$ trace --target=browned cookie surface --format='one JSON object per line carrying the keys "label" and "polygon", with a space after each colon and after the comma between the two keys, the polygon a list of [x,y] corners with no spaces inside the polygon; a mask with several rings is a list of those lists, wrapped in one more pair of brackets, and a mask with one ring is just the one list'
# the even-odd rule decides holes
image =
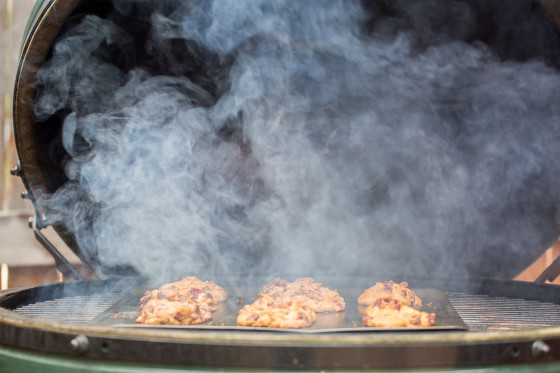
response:
{"label": "browned cookie surface", "polygon": [[237,319],[237,324],[243,326],[267,327],[276,328],[300,328],[312,325],[316,318],[315,312],[298,300],[288,297],[275,297],[268,295],[262,295],[251,304],[245,306],[239,311]]}
{"label": "browned cookie surface", "polygon": [[136,320],[136,323],[140,323],[148,325],[185,325],[198,324],[212,320],[212,312],[209,310],[193,302],[189,302],[171,301],[163,299],[153,299],[145,303],[140,315]]}
{"label": "browned cookie surface", "polygon": [[140,306],[141,314],[136,320],[137,323],[141,323],[154,325],[159,324],[163,325],[168,324],[180,324],[185,325],[196,324],[212,320],[212,313],[216,311],[216,304],[225,300],[227,296],[223,288],[210,281],[202,281],[196,277],[188,276],[179,281],[167,284],[155,290],[147,290],[144,295],[140,300]]}
{"label": "browned cookie surface", "polygon": [[418,309],[422,307],[422,301],[412,290],[408,288],[408,283],[406,282],[396,283],[392,281],[388,281],[384,282],[379,282],[367,289],[359,296],[358,301],[359,305],[370,305],[375,303],[379,299],[389,299],[394,300],[403,305],[413,307]]}
{"label": "browned cookie surface", "polygon": [[297,300],[306,305],[315,312],[339,312],[345,310],[345,301],[336,290],[332,290],[315,281],[309,276],[304,278],[299,278],[292,282],[283,279],[277,278],[273,280],[268,284],[264,286],[260,293],[262,295],[270,295],[274,297],[286,296]]}
{"label": "browned cookie surface", "polygon": [[363,315],[363,325],[367,327],[387,327],[391,328],[402,327],[425,327],[434,326],[436,315],[432,313],[423,312],[409,306],[403,305],[397,301],[386,299],[380,299],[373,304],[367,307]]}
{"label": "browned cookie surface", "polygon": [[140,306],[141,310],[150,300],[163,300],[187,303],[195,303],[206,308],[213,310],[215,309],[216,302],[210,293],[195,287],[189,288],[172,288],[152,290],[148,290],[144,296],[140,299],[141,304]]}
{"label": "browned cookie surface", "polygon": [[209,303],[217,303],[225,301],[227,298],[227,294],[223,288],[212,281],[202,281],[194,276],[188,276],[179,281],[163,285],[163,286],[158,289],[152,290],[147,290],[141,300],[142,305],[151,299],[166,299],[173,300],[173,297],[180,297],[191,292],[191,289],[195,288],[204,293],[204,299]]}

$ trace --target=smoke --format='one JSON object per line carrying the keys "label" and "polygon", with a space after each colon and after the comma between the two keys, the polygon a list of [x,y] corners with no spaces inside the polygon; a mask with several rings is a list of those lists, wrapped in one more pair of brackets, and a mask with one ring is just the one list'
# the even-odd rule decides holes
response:
{"label": "smoke", "polygon": [[[441,0],[364,4],[356,0],[319,1],[208,0],[185,3],[168,1],[148,6],[145,1],[113,0],[117,11],[104,19],[90,14],[60,37],[49,60],[38,73],[35,112],[38,120],[64,116],[62,141],[67,157],[63,165],[68,182],[42,201],[50,223],[61,222],[76,236],[78,244],[106,266],[129,264],[152,278],[174,278],[193,273],[207,277],[226,274],[341,275],[392,273],[441,276],[460,275],[511,277],[556,238],[558,194],[554,183],[560,170],[559,123],[560,74],[542,61],[505,59],[477,38],[477,18],[473,9],[463,2]],[[146,25],[143,44],[138,42],[138,33],[115,20],[125,18]]]}

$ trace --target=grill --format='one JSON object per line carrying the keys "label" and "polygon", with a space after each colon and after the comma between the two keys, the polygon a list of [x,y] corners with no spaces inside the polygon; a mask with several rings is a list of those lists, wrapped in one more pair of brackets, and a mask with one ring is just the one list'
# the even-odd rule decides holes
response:
{"label": "grill", "polygon": [[[129,279],[61,283],[28,289],[5,291],[0,298],[0,342],[45,352],[98,359],[114,359],[133,362],[178,364],[185,367],[190,366],[253,368],[273,367],[283,369],[392,369],[406,366],[420,369],[442,367],[494,366],[551,362],[559,358],[560,305],[548,301],[560,297],[560,286],[492,280],[475,282],[416,279],[410,284],[415,288],[438,288],[446,292],[451,302],[469,329],[468,331],[392,331],[360,332],[330,330],[322,333],[299,333],[214,327],[136,327],[133,322],[134,315],[117,315],[115,311],[135,309],[123,305],[131,304],[137,307],[139,299],[130,297],[145,286]],[[348,289],[349,283],[360,287],[373,280],[366,278],[333,278],[329,280],[335,287]],[[404,354],[408,357],[405,362],[396,358]],[[52,342],[44,344],[40,338],[45,338]],[[11,338],[15,333],[19,336],[16,341]],[[229,286],[236,285],[230,278]]]}
{"label": "grill", "polygon": [[[420,214],[420,210],[412,210],[413,224],[401,224],[410,233],[407,240],[399,241],[400,226],[390,225],[391,220],[400,220],[400,211],[380,222],[380,233],[386,241],[380,240],[381,246],[392,240],[407,244],[389,246],[382,250],[383,257],[369,256],[364,250],[357,271],[344,272],[342,263],[337,263],[334,271],[317,271],[317,279],[332,289],[345,289],[351,296],[345,301],[355,307],[355,295],[375,282],[390,279],[396,281],[407,281],[413,289],[436,290],[446,295],[451,306],[468,329],[459,328],[424,330],[356,330],[351,328],[310,331],[248,330],[233,326],[207,325],[199,327],[153,327],[134,325],[134,319],[139,297],[153,279],[143,271],[153,273],[158,271],[155,266],[165,255],[149,257],[148,263],[139,261],[128,263],[113,259],[119,258],[121,246],[126,246],[130,237],[127,230],[116,224],[128,219],[129,227],[140,233],[147,241],[135,241],[130,253],[134,254],[143,246],[149,246],[150,255],[159,250],[173,251],[174,240],[168,236],[172,228],[179,232],[179,242],[188,241],[193,245],[215,226],[217,217],[202,219],[202,227],[192,239],[191,232],[174,220],[175,214],[163,215],[163,231],[144,226],[141,216],[146,210],[164,210],[160,204],[152,204],[134,211],[132,215],[101,215],[103,203],[83,196],[92,188],[99,187],[96,177],[89,179],[85,187],[77,182],[83,169],[76,165],[96,158],[88,152],[95,142],[87,137],[89,129],[99,126],[112,136],[117,137],[122,125],[134,111],[105,113],[92,122],[87,122],[90,112],[88,108],[80,119],[87,121],[85,134],[63,132],[67,119],[71,125],[73,107],[69,104],[55,109],[50,115],[45,115],[33,105],[41,100],[39,86],[44,88],[56,83],[54,79],[44,75],[36,86],[38,72],[44,68],[56,66],[53,61],[64,63],[63,59],[57,59],[54,43],[84,19],[98,25],[110,18],[113,24],[129,29],[131,37],[121,38],[122,33],[92,42],[91,59],[102,59],[101,67],[112,66],[101,72],[127,71],[122,76],[144,79],[144,73],[167,74],[165,93],[187,90],[189,101],[180,101],[182,105],[192,105],[200,111],[215,104],[231,82],[225,77],[236,67],[232,60],[237,52],[242,53],[259,45],[259,37],[255,38],[231,55],[220,56],[212,51],[205,54],[194,45],[174,36],[177,30],[161,20],[156,11],[167,15],[170,9],[194,9],[204,1],[188,1],[172,0],[157,2],[122,0],[46,0],[37,2],[22,49],[22,56],[14,97],[14,125],[19,161],[12,173],[21,178],[27,190],[23,197],[30,199],[35,209],[35,216],[29,222],[35,236],[54,257],[57,267],[66,278],[74,281],[23,289],[8,290],[0,293],[0,365],[18,367],[29,361],[28,367],[38,368],[38,355],[43,359],[55,359],[46,364],[56,365],[61,359],[60,366],[72,364],[76,367],[104,371],[109,366],[116,371],[182,368],[187,369],[254,369],[327,370],[393,370],[460,369],[476,367],[508,371],[514,367],[521,371],[546,369],[557,370],[560,362],[560,287],[541,282],[555,279],[560,271],[560,258],[544,272],[537,283],[514,282],[510,280],[557,240],[559,232],[557,207],[550,201],[557,201],[556,184],[540,186],[541,181],[546,181],[548,171],[556,178],[559,173],[544,166],[534,167],[538,153],[525,164],[531,171],[520,190],[516,190],[509,200],[517,201],[497,212],[485,203],[485,196],[475,196],[470,210],[444,204],[443,216],[450,212],[466,218],[449,230],[437,207],[431,216]],[[556,16],[558,7],[553,0],[542,1],[544,8],[532,0],[512,0],[509,5],[529,17],[533,25],[505,30],[497,23],[486,27],[482,24],[475,34],[463,36],[469,42],[486,43],[505,61],[526,61],[536,57],[545,61],[546,67],[538,65],[542,71],[560,66],[560,37],[555,27],[560,22]],[[218,247],[231,250],[217,251],[219,255],[197,256],[185,264],[210,266],[223,259],[227,264],[239,265],[236,270],[226,273],[216,266],[213,273],[229,277],[199,275],[205,280],[211,279],[230,289],[237,289],[244,294],[256,294],[256,288],[247,293],[247,282],[264,284],[274,275],[266,271],[248,273],[253,269],[237,262],[241,256],[231,255],[237,250],[259,259],[264,255],[254,247],[266,247],[266,241],[245,232],[246,226],[240,223],[248,221],[254,224],[246,231],[259,233],[271,227],[260,226],[261,221],[249,220],[247,211],[219,193],[208,198],[213,203],[224,200],[225,207],[218,217],[228,216],[236,218],[223,225],[218,224],[218,233],[214,232]],[[195,194],[205,195],[209,181],[230,177],[234,180],[245,177],[248,169],[259,168],[259,162],[245,162],[252,154],[251,144],[244,141],[246,134],[236,127],[246,118],[241,111],[231,118],[224,119],[225,124],[200,142],[201,147],[216,142],[228,149],[232,147],[239,150],[238,157],[233,160],[221,153],[212,153],[219,162],[217,169],[201,167],[203,183]],[[407,176],[399,167],[405,163],[412,173],[431,163],[415,163],[417,157],[405,156],[386,170],[389,180],[395,181],[395,185],[380,183],[356,192],[364,196],[357,205],[353,205],[357,219],[346,227],[351,230],[357,225],[367,227],[356,232],[368,232],[369,205],[384,210],[386,198],[399,193],[407,195],[408,191],[396,188]],[[368,12],[383,14],[387,23],[381,21],[380,38],[382,42],[392,39],[385,33],[393,27],[416,26],[415,22],[391,23],[394,17],[407,17],[407,12],[385,0],[361,1]],[[49,226],[53,228],[74,253],[100,277],[96,280],[85,281],[80,273],[40,231]],[[336,136],[343,130],[330,133],[325,141],[320,132],[313,140],[325,142],[337,167],[333,167],[334,179],[353,178],[353,174],[339,174],[337,170],[346,168],[346,163],[337,163],[345,158],[337,158],[345,147],[337,142]],[[328,99],[328,92],[319,90],[317,106],[327,106],[323,120],[330,121],[349,110],[344,106],[359,109],[363,103],[353,101],[354,96],[334,105],[325,105],[320,99]],[[466,1],[448,2],[453,4],[472,3],[472,11],[484,19],[494,20],[497,10],[504,6],[498,0]],[[157,50],[158,44],[145,41],[154,35],[147,25],[147,19],[157,19],[164,32],[169,53],[150,58],[149,53]],[[411,193],[411,201],[426,199],[436,204],[455,194],[454,186],[444,190],[442,195],[432,196],[429,192],[438,184],[429,179],[421,188]],[[463,164],[464,170],[446,168],[453,160],[454,152],[445,153],[443,166],[443,180],[464,178],[463,171],[477,174],[478,168],[469,169],[477,160],[475,150],[473,157]],[[258,205],[260,197],[267,198],[273,195],[260,179],[250,179],[252,183],[244,184],[236,197],[242,197],[256,189],[259,198],[249,199],[249,205]],[[495,159],[496,144],[511,133],[505,130],[488,145],[490,160],[483,159],[484,166],[497,164],[495,171],[506,179],[511,178],[508,170],[501,174],[508,164],[501,165],[499,157]],[[89,103],[112,105],[111,100],[103,101],[110,95],[89,89],[99,75],[93,75],[82,83],[85,95],[95,93]],[[434,240],[421,242],[421,236],[416,234],[416,225],[434,237],[444,236],[448,231],[461,232],[461,239],[453,242]],[[333,235],[338,241],[342,237],[350,241],[353,237],[338,226],[347,224],[346,214],[330,209],[331,215],[340,214],[338,224],[332,224],[326,231],[316,230],[319,236],[328,231],[340,229],[340,234]],[[497,238],[488,227],[467,216],[478,209],[492,216],[486,221],[503,228]],[[452,98],[438,101],[444,107],[439,118],[453,120],[460,115],[454,111],[461,103]],[[120,233],[115,241],[95,236],[96,222],[104,219],[110,221],[108,230]],[[443,136],[427,153],[448,147],[446,141],[454,136],[460,137],[460,128],[445,127]],[[109,203],[108,210],[121,212],[130,206],[142,205],[141,201],[131,197],[123,203]],[[314,79],[321,79],[320,73],[313,73],[310,80],[303,85],[298,78],[291,81],[303,94],[314,85]],[[311,44],[295,40],[290,47],[299,48],[329,45],[321,38],[315,38]],[[399,144],[398,148],[420,145],[413,132],[404,131],[406,146]],[[541,38],[541,42],[518,43],[519,37],[526,41],[526,35],[520,35],[519,30],[524,34],[530,31]],[[125,162],[137,177],[145,174],[146,168],[134,168],[136,158],[132,157]],[[78,203],[57,200],[65,192],[74,193],[81,198]],[[103,177],[114,174],[126,178],[128,167],[121,173],[107,166],[101,173]],[[204,89],[202,93],[191,85],[175,79],[183,74]],[[165,114],[176,109],[169,105],[164,112],[156,113],[157,124],[165,125]],[[156,185],[163,187],[162,195],[182,195],[172,188],[166,189],[173,181]],[[309,193],[292,205],[308,205],[313,199],[314,189]],[[471,101],[475,114],[485,110],[486,104],[475,99]],[[320,251],[316,259],[322,267],[332,258]],[[430,248],[427,242],[442,246],[443,250],[426,253],[419,248]],[[426,94],[442,95],[440,89],[445,90],[448,83],[434,84],[434,91]],[[152,128],[143,128],[128,134],[136,140]],[[447,25],[455,23],[446,21],[440,30],[436,27],[433,32],[463,32],[464,30],[448,30]],[[273,203],[261,209],[269,213],[283,206]],[[181,169],[182,163],[171,157],[169,161],[173,169]],[[292,233],[279,230],[274,237],[281,240]],[[141,157],[150,152],[145,149],[135,149],[133,155]],[[173,146],[174,130],[163,138],[171,140],[163,145]],[[466,142],[455,148],[459,152],[474,145]],[[552,136],[539,136],[540,141],[545,143],[556,134],[549,128]],[[371,21],[364,24],[364,28],[374,27],[377,20],[373,15]],[[145,230],[161,238],[155,245]],[[420,35],[415,42],[420,48],[426,40]],[[515,81],[517,74],[506,75],[504,81]],[[412,101],[405,109],[415,110],[418,102]],[[509,111],[517,112],[518,107],[510,110],[509,102],[500,102]],[[184,263],[168,261],[169,266],[182,267]],[[260,45],[268,53],[276,52],[268,45]],[[474,237],[481,231],[486,239],[477,241]],[[397,153],[384,154],[392,163]],[[236,241],[238,234],[246,233],[246,240]],[[140,85],[137,91],[150,91],[150,87]],[[131,188],[117,190],[126,197]],[[179,172],[166,180],[185,177]],[[309,245],[308,236],[303,236],[298,239]],[[141,258],[140,254],[127,257],[132,261]],[[397,68],[404,63],[387,61]],[[93,35],[82,30],[74,35]],[[236,171],[231,172],[221,163],[226,163]],[[288,228],[298,229],[298,224],[287,224]],[[330,62],[328,53],[318,53]],[[482,84],[490,78],[486,75],[480,78]],[[196,25],[202,29],[208,26],[205,22]],[[305,179],[310,186],[314,184],[313,178]],[[120,83],[116,80],[107,82],[108,86]],[[488,181],[484,177],[476,180],[484,184]],[[326,189],[336,191],[338,183]],[[472,70],[468,65],[463,73],[468,74]],[[516,17],[503,22],[519,22]],[[107,190],[102,186],[97,192],[102,194]],[[163,146],[152,157],[159,157]],[[43,104],[48,107],[52,102],[47,99]],[[270,150],[267,143],[260,151]],[[147,109],[144,116],[153,119]],[[104,127],[111,119],[113,127]],[[326,215],[320,209],[313,214]],[[405,75],[416,71],[404,69]],[[535,45],[551,48],[544,51]],[[221,35],[207,38],[220,40]],[[157,176],[155,183],[166,178]],[[127,95],[114,95],[121,100]],[[190,245],[177,245],[181,250]],[[140,64],[141,69],[136,69],[133,63]],[[471,60],[484,59],[473,55]],[[436,104],[430,111],[439,111]],[[428,131],[421,138],[430,138]],[[378,60],[385,61],[385,56],[380,55]],[[317,112],[313,106],[310,117]],[[432,217],[438,221],[430,226]],[[271,10],[263,5],[262,12]],[[76,92],[69,90],[67,95],[71,96]],[[552,162],[553,154],[545,158]],[[283,182],[279,176],[273,182]],[[262,74],[268,73],[268,69],[261,69]],[[184,273],[181,275],[197,275],[197,273]],[[440,162],[437,153],[433,160]],[[322,241],[318,246],[331,244]],[[100,34],[108,30],[100,27]],[[298,72],[309,68],[306,64]],[[80,108],[80,94],[76,106]],[[166,275],[166,267],[159,271]],[[208,117],[220,116],[213,112]],[[488,180],[494,180],[495,175],[490,175]],[[307,171],[312,173],[316,168],[312,167]],[[311,223],[306,229],[314,230]],[[176,61],[189,61],[184,65]],[[503,40],[510,45],[500,45]],[[446,67],[447,61],[439,60]],[[151,11],[143,11],[144,5]],[[231,47],[228,42],[222,48]],[[113,166],[109,157],[105,160]],[[112,192],[104,197],[112,198]],[[495,57],[482,55],[491,60]],[[523,137],[531,138],[521,131]],[[556,144],[548,149],[557,149]],[[157,226],[160,221],[151,221]],[[205,244],[198,247],[206,250]],[[341,262],[347,259],[340,255]],[[290,213],[284,217],[290,220]],[[407,262],[406,271],[402,265]],[[200,171],[194,166],[193,172]],[[359,138],[359,133],[351,135]],[[273,164],[278,159],[273,156]],[[442,255],[449,251],[452,255]],[[299,29],[293,32],[298,36]],[[370,149],[365,145],[363,151]],[[344,86],[345,80],[338,85]],[[130,52],[137,49],[137,54]],[[387,268],[380,264],[387,263]],[[82,61],[88,63],[90,58]],[[372,269],[375,265],[379,271]],[[544,79],[541,85],[546,86]]]}

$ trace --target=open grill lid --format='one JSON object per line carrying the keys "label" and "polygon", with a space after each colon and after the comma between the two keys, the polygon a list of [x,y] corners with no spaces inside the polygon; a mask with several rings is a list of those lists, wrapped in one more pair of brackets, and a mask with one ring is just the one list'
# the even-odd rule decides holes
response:
{"label": "open grill lid", "polygon": [[[53,193],[58,186],[52,182],[53,177],[48,174],[54,171],[52,167],[45,167],[41,161],[40,149],[50,146],[44,142],[42,148],[34,144],[40,138],[36,133],[36,127],[30,102],[35,95],[34,81],[36,72],[45,61],[58,32],[67,17],[79,2],[80,0],[61,2],[56,7],[56,13],[53,9],[54,1],[37,1],[33,9],[27,26],[22,44],[20,63],[18,70],[14,92],[14,131],[19,158],[17,166],[11,170],[12,175],[20,177],[26,189],[21,197],[31,200],[35,209],[35,218],[30,218],[29,225],[34,231],[37,237],[53,257],[58,268],[66,277],[81,279],[81,275],[68,261],[42,234],[41,230],[49,225],[44,214],[43,208],[37,204],[37,194],[40,189]],[[68,245],[86,264],[95,258],[83,258],[73,236],[65,232],[64,226],[53,226],[55,230]],[[60,169],[54,173],[60,177]]]}
{"label": "open grill lid", "polygon": [[[51,56],[53,44],[62,31],[85,14],[94,14],[103,17],[114,11],[112,3],[108,1],[99,1],[93,2],[74,0],[59,1],[55,0],[37,2],[37,3],[24,40],[14,96],[14,129],[19,158],[18,166],[11,172],[15,175],[20,176],[27,190],[24,196],[32,201],[36,211],[36,215],[31,224],[37,238],[53,256],[59,268],[65,276],[79,278],[81,276],[60,253],[41,233],[42,229],[51,225],[64,241],[77,256],[99,274],[135,274],[135,268],[120,265],[112,266],[101,262],[95,247],[84,248],[79,245],[74,233],[61,223],[52,223],[43,197],[53,194],[67,182],[65,162],[68,156],[62,145],[62,123],[68,112],[64,109],[40,123],[35,119],[32,104],[36,97],[35,82],[37,72]],[[549,206],[545,203],[534,206],[531,200],[527,206],[519,206],[522,215],[525,207],[531,215],[541,208],[543,216],[539,219],[541,232],[540,236],[532,241],[525,252],[516,253],[514,258],[509,257],[507,247],[493,247],[492,260],[499,259],[504,269],[498,276],[504,278],[511,278],[539,255],[557,239],[560,230],[556,221],[557,212],[553,206]],[[559,46],[558,35],[542,10],[537,8],[531,16],[542,21],[542,32],[551,44]],[[540,1],[555,24],[560,24],[560,19],[555,2],[546,0]],[[144,27],[133,19],[127,19],[131,27]],[[545,52],[543,58],[558,59],[557,54]],[[148,28],[137,32],[136,36],[149,32]],[[458,242],[457,254],[461,257],[461,246]],[[93,211],[96,206],[92,203],[90,207]],[[484,252],[487,248],[479,248],[480,252]],[[505,56],[512,59],[516,56]],[[486,271],[483,276],[490,275]]]}
{"label": "open grill lid", "polygon": [[102,271],[97,257],[81,249],[74,235],[62,223],[51,224],[43,206],[38,201],[41,194],[52,194],[63,185],[66,179],[64,172],[64,151],[61,145],[61,131],[62,123],[60,118],[52,118],[46,123],[38,124],[34,117],[32,104],[36,94],[35,87],[36,73],[49,57],[54,42],[73,11],[80,13],[88,13],[94,6],[101,12],[108,7],[108,3],[98,2],[91,4],[86,1],[74,0],[57,1],[53,0],[37,0],[28,23],[23,41],[20,60],[14,93],[14,131],[19,158],[17,166],[11,170],[12,175],[20,177],[26,189],[22,196],[32,202],[35,209],[35,217],[30,218],[29,225],[38,240],[53,257],[57,267],[66,278],[83,279],[82,275],[40,231],[50,225],[74,253],[87,265],[99,274],[129,274],[134,273],[133,269],[120,267],[110,268],[105,267]]}

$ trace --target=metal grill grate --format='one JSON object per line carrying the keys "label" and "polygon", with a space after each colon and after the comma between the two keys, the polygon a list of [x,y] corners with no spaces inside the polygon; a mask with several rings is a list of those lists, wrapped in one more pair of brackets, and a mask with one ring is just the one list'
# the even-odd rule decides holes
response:
{"label": "metal grill grate", "polygon": [[123,294],[111,293],[105,293],[101,294],[93,294],[85,296],[77,296],[51,300],[34,303],[14,309],[14,311],[28,316],[54,319],[69,322],[79,322],[86,323],[91,321],[104,312],[121,298]]}
{"label": "metal grill grate", "polygon": [[449,300],[471,331],[504,330],[515,330],[547,327],[560,326],[560,305],[557,304],[502,297],[493,297],[482,295],[469,295],[461,293],[448,293]]}
{"label": "metal grill grate", "polygon": [[[560,326],[560,305],[557,304],[502,297],[494,297],[483,295],[472,295],[461,293],[447,293],[450,302],[471,331],[504,330],[514,330]],[[122,298],[122,293],[104,293],[82,296],[77,296],[38,302],[17,308],[13,311],[29,316],[52,319],[69,322],[80,322],[84,323],[91,322],[107,310]]]}

